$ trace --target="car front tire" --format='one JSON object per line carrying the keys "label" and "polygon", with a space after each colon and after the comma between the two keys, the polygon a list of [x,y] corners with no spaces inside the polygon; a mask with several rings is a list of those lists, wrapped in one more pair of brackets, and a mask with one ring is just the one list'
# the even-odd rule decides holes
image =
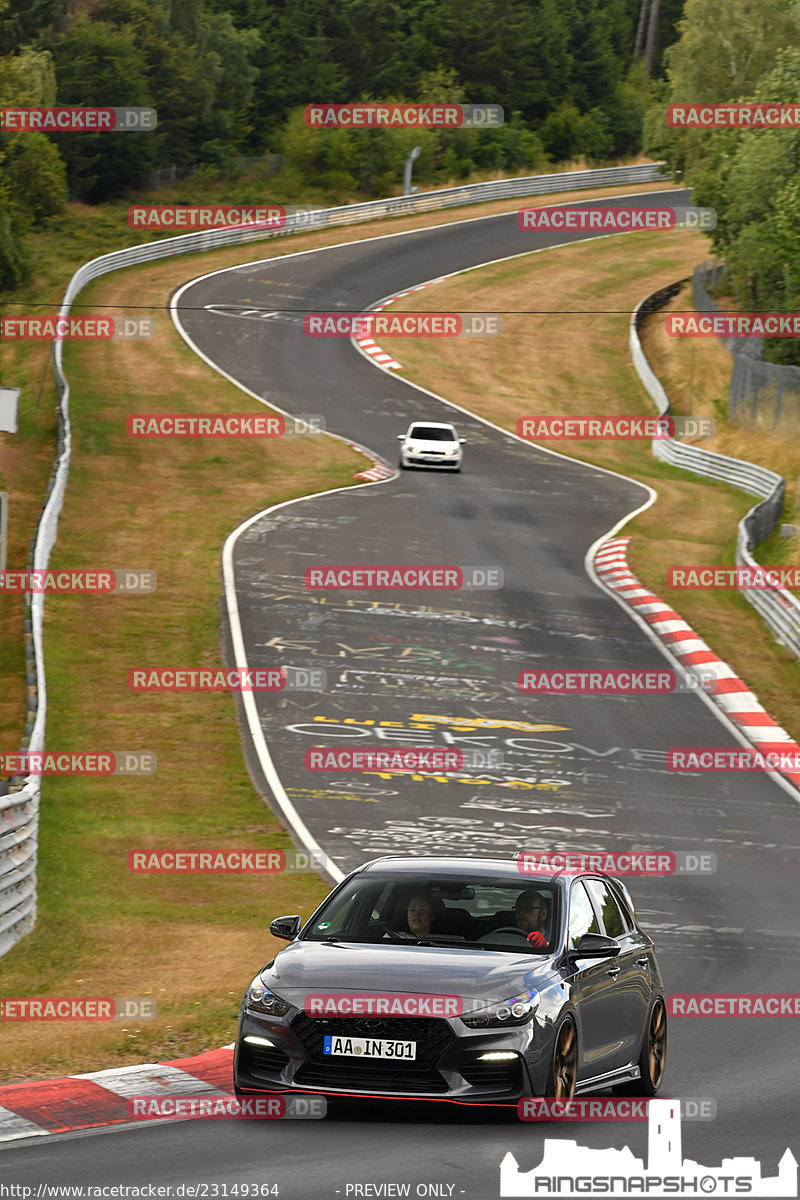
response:
{"label": "car front tire", "polygon": [[545,1091],[545,1096],[563,1100],[573,1099],[575,1093],[578,1071],[578,1053],[577,1030],[571,1017],[567,1017],[559,1027],[555,1035],[548,1078]]}
{"label": "car front tire", "polygon": [[614,1093],[620,1095],[655,1096],[661,1088],[665,1071],[667,1048],[667,1016],[664,998],[658,995],[650,1011],[638,1062],[641,1079],[613,1087]]}

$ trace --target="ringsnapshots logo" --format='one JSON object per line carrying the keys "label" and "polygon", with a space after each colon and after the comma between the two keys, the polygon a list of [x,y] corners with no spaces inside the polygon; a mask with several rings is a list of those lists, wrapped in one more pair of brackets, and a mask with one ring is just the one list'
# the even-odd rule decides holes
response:
{"label": "ringsnapshots logo", "polygon": [[657,851],[633,849],[625,851],[563,851],[523,850],[516,857],[518,871],[524,875],[572,874],[599,873],[614,876],[647,876],[664,877],[674,875],[709,875],[717,871],[717,855],[712,851]]}
{"label": "ringsnapshots logo", "polygon": [[696,313],[672,313],[665,316],[665,332],[672,337],[706,337],[731,338],[800,337],[800,312],[734,312]]}
{"label": "ringsnapshots logo", "polygon": [[317,228],[327,224],[327,211],[303,206],[232,204],[206,205],[200,204],[173,204],[169,205],[133,205],[127,211],[127,224],[134,229],[196,230],[230,228],[251,228],[257,231],[275,231]]}
{"label": "ringsnapshots logo", "polygon": [[269,1120],[291,1119],[323,1119],[327,1110],[325,1097],[312,1095],[292,1096],[232,1096],[224,1094],[174,1095],[157,1094],[128,1097],[127,1111],[129,1120],[194,1119],[263,1119]]}
{"label": "ringsnapshots logo", "polygon": [[149,132],[155,129],[157,124],[157,111],[150,107],[60,107],[26,106],[0,108],[0,130],[6,132],[41,132],[45,133],[66,132]]}
{"label": "ringsnapshots logo", "polygon": [[290,416],[259,414],[138,413],[129,415],[126,420],[127,436],[146,439],[195,438],[273,438],[318,436],[326,431],[325,418],[318,414],[307,414],[300,416]]}
{"label": "ringsnapshots logo", "polygon": [[717,674],[711,669],[698,667],[684,670],[633,670],[629,669],[601,670],[570,670],[541,668],[534,670],[521,670],[518,675],[518,687],[521,692],[547,695],[574,694],[594,695],[599,694],[632,695],[643,694],[666,694],[702,691],[713,695],[717,689]]}
{"label": "ringsnapshots logo", "polygon": [[669,127],[680,129],[761,129],[800,128],[800,104],[751,103],[687,104],[676,104],[668,106],[666,112],[666,122]]}
{"label": "ringsnapshots logo", "polygon": [[310,128],[320,130],[340,128],[355,129],[371,129],[386,128],[419,130],[478,129],[497,128],[504,124],[504,110],[499,104],[392,104],[365,103],[361,104],[311,104],[305,107],[304,122]]}
{"label": "ringsnapshots logo", "polygon": [[133,668],[128,671],[127,681],[129,689],[136,691],[208,691],[213,692],[236,691],[242,692],[301,691],[322,692],[327,687],[327,674],[322,668],[300,668],[289,666],[275,668],[255,669],[241,668],[210,670],[170,668],[161,669],[143,668]]}
{"label": "ringsnapshots logo", "polygon": [[304,573],[304,585],[307,590],[350,590],[405,591],[426,590],[441,591],[498,589],[503,587],[504,575],[501,567],[411,566],[384,566],[327,565],[307,568]]}
{"label": "ringsnapshots logo", "polygon": [[[602,1121],[648,1121],[651,1098],[633,1097],[602,1097],[598,1098],[578,1097],[567,1099],[544,1097],[527,1097],[517,1102],[517,1116],[524,1121],[577,1121],[581,1122]],[[717,1119],[717,1101],[711,1097],[683,1097],[678,1102],[682,1119],[692,1121]]]}
{"label": "ringsnapshots logo", "polygon": [[46,751],[20,750],[12,753],[0,753],[0,775],[19,776],[123,776],[153,775],[157,769],[157,757],[154,752],[141,750],[109,752],[95,751]]}
{"label": "ringsnapshots logo", "polygon": [[627,232],[639,230],[679,229],[714,230],[718,222],[715,209],[693,207],[621,206],[575,204],[571,205],[528,207],[518,210],[518,226],[521,230],[542,231],[585,230],[603,232]]}
{"label": "ringsnapshots logo", "polygon": [[303,320],[304,333],[310,337],[376,338],[395,337],[430,338],[441,337],[482,337],[497,336],[502,333],[502,318],[498,313],[486,312],[459,313],[455,312],[392,313],[380,312],[345,313],[340,311],[305,313]]}
{"label": "ringsnapshots logo", "polygon": [[55,1021],[102,1021],[127,1020],[153,1020],[157,1014],[156,1001],[149,997],[82,997],[55,995],[53,996],[0,997],[0,1022]]}
{"label": "ringsnapshots logo", "polygon": [[330,861],[325,852],[259,848],[253,849],[229,848],[197,850],[182,848],[137,848],[129,851],[127,858],[128,870],[135,874],[239,874],[243,873],[278,874],[329,870]]}
{"label": "ringsnapshots logo", "polygon": [[154,338],[156,334],[156,323],[153,317],[44,317],[33,316],[29,317],[0,317],[0,340],[53,341],[97,341],[120,340],[145,340]]}
{"label": "ringsnapshots logo", "polygon": [[115,570],[95,568],[87,570],[16,570],[8,569],[0,571],[0,592],[16,593],[47,594],[57,593],[103,595],[121,594],[140,595],[155,592],[157,585],[156,572],[148,569]]}
{"label": "ringsnapshots logo", "polygon": [[759,1162],[753,1157],[725,1157],[719,1166],[706,1166],[683,1156],[681,1102],[653,1097],[648,1104],[648,1161],[634,1157],[630,1148],[590,1148],[562,1138],[545,1139],[539,1152],[541,1159],[535,1168],[522,1172],[512,1152],[506,1153],[500,1165],[500,1196],[549,1198],[582,1195],[670,1197],[705,1197],[711,1194],[773,1197],[797,1196],[797,1162],[788,1147],[780,1159],[777,1176],[764,1176]]}

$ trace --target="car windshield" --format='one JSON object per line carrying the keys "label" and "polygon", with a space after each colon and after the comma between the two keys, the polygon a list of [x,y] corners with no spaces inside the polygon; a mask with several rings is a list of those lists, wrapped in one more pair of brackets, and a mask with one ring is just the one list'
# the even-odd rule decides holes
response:
{"label": "car windshield", "polygon": [[357,875],[329,899],[301,935],[304,940],[407,945],[420,944],[537,953],[552,953],[557,926],[557,890],[548,885],[519,881],[483,879],[478,881],[437,878],[421,873],[399,879],[376,875]]}
{"label": "car windshield", "polygon": [[408,436],[415,439],[433,441],[454,441],[457,439],[454,429],[432,426],[416,425],[411,427]]}

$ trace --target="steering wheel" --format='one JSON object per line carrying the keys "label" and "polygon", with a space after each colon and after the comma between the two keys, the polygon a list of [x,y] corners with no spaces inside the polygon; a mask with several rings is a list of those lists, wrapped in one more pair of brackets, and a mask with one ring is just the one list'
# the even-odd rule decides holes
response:
{"label": "steering wheel", "polygon": [[522,937],[527,941],[527,934],[516,926],[512,927],[500,927],[496,929],[488,931],[488,933],[483,934],[479,940],[481,940],[485,937],[501,933],[514,933]]}
{"label": "steering wheel", "polygon": [[368,930],[369,933],[387,933],[392,935],[395,940],[407,940],[401,936],[398,936],[398,931],[394,930],[388,921],[377,921],[369,923]]}

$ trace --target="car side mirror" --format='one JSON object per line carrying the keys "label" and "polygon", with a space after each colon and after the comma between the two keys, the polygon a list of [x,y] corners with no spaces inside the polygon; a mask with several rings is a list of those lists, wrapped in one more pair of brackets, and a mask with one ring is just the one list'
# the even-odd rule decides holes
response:
{"label": "car side mirror", "polygon": [[300,915],[279,916],[270,923],[269,929],[271,934],[276,937],[285,940],[293,940],[299,932],[302,924],[302,919]]}
{"label": "car side mirror", "polygon": [[403,441],[404,440],[406,435],[404,434],[399,434],[401,435],[397,435],[397,440]]}
{"label": "car side mirror", "polygon": [[568,957],[572,960],[582,958],[597,959],[617,956],[620,952],[620,947],[614,939],[605,935],[594,933],[586,933],[580,940],[577,947],[570,949]]}
{"label": "car side mirror", "polygon": [[460,444],[465,444],[467,439],[466,439],[462,437],[458,439]]}

